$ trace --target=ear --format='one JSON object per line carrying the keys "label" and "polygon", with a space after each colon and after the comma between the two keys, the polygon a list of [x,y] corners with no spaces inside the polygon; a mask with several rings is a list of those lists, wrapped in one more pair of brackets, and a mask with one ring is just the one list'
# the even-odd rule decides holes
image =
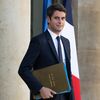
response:
{"label": "ear", "polygon": [[47,17],[47,21],[49,24],[50,20],[50,17],[48,15]]}

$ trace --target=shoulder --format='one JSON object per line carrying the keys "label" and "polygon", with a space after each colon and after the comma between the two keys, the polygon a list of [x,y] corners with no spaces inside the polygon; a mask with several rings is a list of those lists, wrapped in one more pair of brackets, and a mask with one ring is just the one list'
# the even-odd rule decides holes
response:
{"label": "shoulder", "polygon": [[44,37],[44,33],[41,33],[31,38],[31,40],[34,40],[32,41],[37,40],[38,40]]}
{"label": "shoulder", "polygon": [[47,41],[47,37],[48,31],[46,31],[44,32],[39,34],[33,37],[31,40],[32,43],[41,44],[48,42]]}
{"label": "shoulder", "polygon": [[31,38],[31,41],[33,42],[37,41],[35,42],[38,42],[45,38],[45,37],[44,33],[41,33]]}

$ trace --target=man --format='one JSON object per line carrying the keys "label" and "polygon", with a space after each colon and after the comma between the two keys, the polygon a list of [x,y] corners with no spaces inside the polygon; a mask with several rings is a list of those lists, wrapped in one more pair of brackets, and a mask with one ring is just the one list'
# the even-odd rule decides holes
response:
{"label": "man", "polygon": [[[19,74],[28,86],[31,92],[31,100],[35,100],[33,98],[33,94],[40,92],[40,94],[42,98],[41,100],[45,99],[48,100],[74,100],[73,97],[71,76],[70,59],[70,47],[69,40],[63,37],[60,33],[64,26],[66,18],[66,9],[60,4],[54,4],[49,7],[48,7],[47,11],[47,15],[48,29],[43,33],[39,35],[34,37],[31,41],[29,47],[25,56],[20,66],[19,70]],[[52,65],[59,63],[60,63],[60,59],[58,57],[58,52],[59,54],[58,47],[59,47],[57,37],[59,36],[60,38],[61,50],[62,62],[66,64],[68,73],[68,77],[70,82],[71,87],[71,91],[70,93],[56,94],[56,92],[47,87],[43,86],[40,81],[38,81],[36,77],[32,75],[32,70],[35,70],[43,68],[47,66]]]}

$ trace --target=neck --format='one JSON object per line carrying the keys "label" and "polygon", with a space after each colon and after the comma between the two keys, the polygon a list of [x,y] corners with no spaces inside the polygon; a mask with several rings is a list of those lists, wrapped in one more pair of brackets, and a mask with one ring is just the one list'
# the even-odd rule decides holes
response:
{"label": "neck", "polygon": [[53,32],[54,34],[59,35],[60,35],[60,31],[53,30],[49,28],[49,30]]}

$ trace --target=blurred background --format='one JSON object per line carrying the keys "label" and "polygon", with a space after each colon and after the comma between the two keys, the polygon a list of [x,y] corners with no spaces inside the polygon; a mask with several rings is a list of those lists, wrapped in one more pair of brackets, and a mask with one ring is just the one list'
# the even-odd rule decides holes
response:
{"label": "blurred background", "polygon": [[[18,69],[22,59],[28,47],[30,39],[37,34],[42,32],[42,20],[43,0],[0,0],[0,100],[29,100],[29,94],[30,96],[29,90],[25,83],[23,81],[19,76],[18,73]],[[75,28],[76,45],[77,49],[78,59],[79,70],[80,80],[81,96],[82,100],[100,100],[100,1],[98,0],[71,0],[72,6],[73,23]],[[53,0],[53,3],[57,2],[62,3],[63,0]]]}

